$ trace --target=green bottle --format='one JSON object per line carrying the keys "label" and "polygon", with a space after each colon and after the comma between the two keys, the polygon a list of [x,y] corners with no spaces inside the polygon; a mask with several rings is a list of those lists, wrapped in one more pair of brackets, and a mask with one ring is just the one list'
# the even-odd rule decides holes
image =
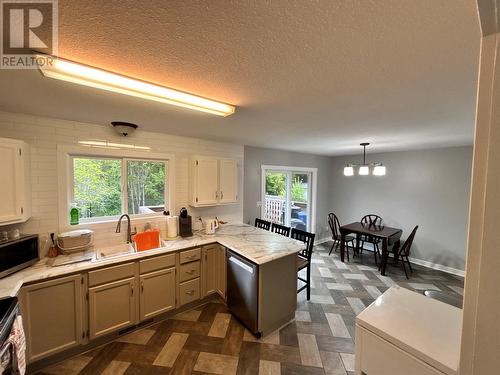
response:
{"label": "green bottle", "polygon": [[73,206],[70,211],[70,225],[78,225],[79,223],[79,216],[80,216],[78,208],[75,206]]}

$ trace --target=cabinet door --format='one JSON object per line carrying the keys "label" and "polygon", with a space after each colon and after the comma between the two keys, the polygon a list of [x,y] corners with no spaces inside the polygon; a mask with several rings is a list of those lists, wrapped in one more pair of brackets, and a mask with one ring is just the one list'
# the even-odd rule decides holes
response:
{"label": "cabinet door", "polygon": [[215,293],[217,289],[217,261],[218,245],[209,245],[202,248],[203,253],[202,268],[203,268],[202,277],[202,298],[212,293]]}
{"label": "cabinet door", "polygon": [[27,342],[27,357],[29,363],[79,345],[83,339],[84,333],[82,326],[82,275],[75,275],[23,287],[21,291],[21,311]]}
{"label": "cabinet door", "polygon": [[216,274],[216,290],[219,295],[224,299],[226,298],[226,250],[224,246],[218,245],[217,253],[216,266],[217,273]]}
{"label": "cabinet door", "polygon": [[147,319],[175,308],[175,268],[169,268],[171,269],[162,270],[141,275],[140,280],[141,285],[140,304],[140,317],[141,321]]}
{"label": "cabinet door", "polygon": [[135,301],[134,278],[126,279],[106,284],[95,287],[89,288],[89,326],[90,340],[124,328],[135,323]]}
{"label": "cabinet door", "polygon": [[220,162],[219,178],[220,184],[219,188],[220,192],[220,203],[232,203],[237,202],[237,161],[230,159],[221,159]]}
{"label": "cabinet door", "polygon": [[214,158],[198,158],[196,161],[195,172],[196,176],[195,177],[196,184],[195,189],[195,200],[197,205],[213,205],[218,203],[218,160]]}
{"label": "cabinet door", "polygon": [[21,219],[23,215],[22,200],[24,189],[23,183],[24,171],[24,164],[22,161],[21,146],[21,142],[2,139],[0,143],[0,173],[2,177],[2,182],[0,185],[0,195],[3,199],[0,199],[0,222],[6,222],[17,221]]}

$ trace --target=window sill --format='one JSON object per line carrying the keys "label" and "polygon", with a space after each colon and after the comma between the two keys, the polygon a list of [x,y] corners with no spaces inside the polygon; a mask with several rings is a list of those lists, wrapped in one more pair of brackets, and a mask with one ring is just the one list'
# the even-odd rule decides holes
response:
{"label": "window sill", "polygon": [[[69,228],[79,229],[91,227],[96,227],[108,225],[112,224],[115,225],[119,221],[120,216],[116,216],[118,217],[107,218],[100,220],[91,221],[85,222],[81,222],[76,225],[72,225],[68,222],[66,223],[66,227]],[[154,214],[130,215],[131,223],[139,221],[146,221],[161,218],[163,215],[163,213],[156,213]]]}

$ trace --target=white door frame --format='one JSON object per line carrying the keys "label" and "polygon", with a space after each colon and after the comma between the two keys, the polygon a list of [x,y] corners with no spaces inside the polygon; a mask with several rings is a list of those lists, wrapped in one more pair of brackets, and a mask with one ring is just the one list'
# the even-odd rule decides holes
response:
{"label": "white door frame", "polygon": [[[300,167],[283,166],[271,165],[261,165],[261,217],[265,216],[264,215],[265,202],[265,177],[266,171],[287,172],[302,172],[311,173],[310,190],[311,201],[309,203],[311,207],[311,213],[310,217],[311,227],[311,232],[314,233],[316,232],[316,211],[317,189],[317,176],[318,168]],[[291,180],[287,183],[291,184]],[[287,188],[287,192],[291,189]]]}

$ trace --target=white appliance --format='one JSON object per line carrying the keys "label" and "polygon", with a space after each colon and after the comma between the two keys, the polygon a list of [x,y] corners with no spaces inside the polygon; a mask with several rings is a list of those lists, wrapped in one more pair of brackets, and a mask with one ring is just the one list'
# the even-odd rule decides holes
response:
{"label": "white appliance", "polygon": [[205,233],[208,234],[215,234],[216,230],[218,227],[218,223],[217,219],[207,219],[209,220],[205,220]]}

